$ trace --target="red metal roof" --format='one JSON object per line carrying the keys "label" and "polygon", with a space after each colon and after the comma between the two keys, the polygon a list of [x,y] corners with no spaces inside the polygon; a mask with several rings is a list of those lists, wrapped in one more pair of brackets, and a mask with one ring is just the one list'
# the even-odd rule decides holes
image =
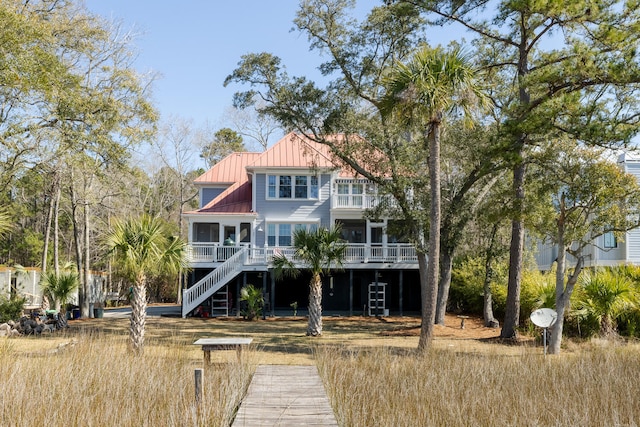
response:
{"label": "red metal roof", "polygon": [[[335,168],[338,163],[331,160],[332,156],[328,145],[317,143],[304,136],[292,132],[286,135],[268,150],[262,153],[246,152],[234,152],[215,165],[208,171],[195,180],[195,184],[231,184],[228,188],[205,206],[195,211],[188,213],[195,214],[244,214],[251,213],[252,203],[252,184],[249,180],[248,170],[259,168],[297,168],[304,169],[315,168],[330,169]],[[356,175],[348,168],[342,168],[341,177]]]}
{"label": "red metal roof", "polygon": [[254,152],[234,152],[223,159],[205,173],[194,180],[194,184],[209,184],[213,183],[224,184],[231,184],[239,181],[246,176],[246,166],[254,161],[264,153]]}
{"label": "red metal roof", "polygon": [[202,208],[197,210],[195,213],[210,214],[242,214],[251,213],[252,203],[251,204],[252,187],[251,183],[246,178],[243,182],[239,182],[234,184]]}
{"label": "red metal roof", "polygon": [[324,168],[334,168],[335,166],[331,160],[330,149],[325,145],[316,143],[301,135],[292,132],[286,135],[269,149],[248,166],[248,169],[267,167],[296,168],[302,168],[307,169],[311,167]]}

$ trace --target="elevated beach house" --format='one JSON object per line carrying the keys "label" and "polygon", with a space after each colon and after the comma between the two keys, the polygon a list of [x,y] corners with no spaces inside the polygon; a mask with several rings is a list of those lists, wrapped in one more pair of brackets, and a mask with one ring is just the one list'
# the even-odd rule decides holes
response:
{"label": "elevated beach house", "polygon": [[347,258],[342,271],[333,271],[323,281],[323,308],[325,313],[345,315],[382,315],[420,311],[420,291],[417,258],[413,246],[388,232],[389,219],[365,220],[364,211],[381,201],[375,185],[347,171],[334,161],[327,147],[295,133],[289,133],[264,153],[242,152],[232,153],[195,180],[200,194],[200,208],[184,214],[189,224],[189,241],[192,265],[187,287],[183,292],[182,317],[196,314],[206,316],[237,314],[240,288],[248,283],[264,290],[266,315],[291,314],[293,304],[303,314],[308,302],[308,276],[277,281],[269,270],[271,257],[276,253],[291,253],[293,230],[304,228],[309,230],[341,224],[343,236],[348,245]]}

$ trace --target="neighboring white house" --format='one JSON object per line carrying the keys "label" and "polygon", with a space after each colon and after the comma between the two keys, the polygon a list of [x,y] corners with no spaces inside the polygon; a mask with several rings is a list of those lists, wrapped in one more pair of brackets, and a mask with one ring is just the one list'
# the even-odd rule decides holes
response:
{"label": "neighboring white house", "polygon": [[183,214],[189,223],[189,241],[192,265],[188,288],[183,292],[183,317],[197,309],[199,313],[225,315],[236,309],[240,287],[248,282],[263,289],[266,295],[267,309],[272,315],[277,310],[291,311],[290,305],[295,302],[302,308],[306,307],[308,298],[308,279],[276,281],[269,271],[269,261],[274,253],[291,251],[293,231],[300,228],[311,229],[341,224],[344,238],[348,243],[348,255],[344,270],[332,272],[323,285],[323,306],[325,311],[343,314],[364,313],[385,314],[391,312],[420,311],[420,292],[417,257],[414,247],[386,231],[390,220],[383,218],[374,222],[363,217],[366,208],[375,206],[380,200],[375,185],[342,169],[333,161],[328,147],[291,132],[264,153],[233,152],[194,181],[200,192],[200,209]]}
{"label": "neighboring white house", "polygon": [[[585,267],[609,266],[613,266],[625,264],[633,264],[640,265],[640,227],[626,232],[623,239],[616,239],[613,233],[607,233],[599,237],[595,240],[593,245],[586,247],[584,251],[585,259]],[[558,247],[547,244],[539,244],[536,259],[539,269],[543,271],[547,271],[551,269],[553,263],[557,257]],[[632,153],[623,153],[618,158],[618,164],[625,172],[633,174],[640,180],[640,155]],[[576,260],[569,256],[567,260],[573,264]]]}
{"label": "neighboring white house", "polygon": [[9,298],[14,293],[26,298],[26,308],[36,308],[41,306],[42,302],[42,292],[39,284],[41,273],[39,268],[29,268],[19,269],[8,267],[0,267],[0,293]]}
{"label": "neighboring white house", "polygon": [[[43,292],[40,285],[41,273],[41,269],[37,267],[17,268],[0,266],[0,294],[9,297],[14,293],[26,299],[25,310],[42,308]],[[107,273],[91,271],[89,276],[90,284],[89,304],[93,304],[98,301],[102,302],[105,300],[107,281]],[[69,302],[75,306],[78,302],[78,292],[76,291]]]}

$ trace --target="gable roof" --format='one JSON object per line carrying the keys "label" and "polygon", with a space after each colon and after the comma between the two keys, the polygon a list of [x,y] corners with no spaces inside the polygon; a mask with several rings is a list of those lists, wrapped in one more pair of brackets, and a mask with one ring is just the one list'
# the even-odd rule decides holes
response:
{"label": "gable roof", "polygon": [[260,155],[254,162],[247,166],[247,169],[254,169],[263,167],[280,168],[301,168],[308,169],[312,167],[321,168],[336,168],[331,159],[329,148],[325,145],[316,143],[301,135],[291,132],[285,136],[265,152]]}
{"label": "gable roof", "polygon": [[251,213],[252,203],[251,204],[252,185],[248,178],[240,182],[235,183],[224,191],[205,206],[192,213],[211,214],[246,214]]}
{"label": "gable roof", "polygon": [[254,152],[234,152],[224,158],[203,174],[194,180],[194,184],[198,185],[207,184],[232,184],[237,182],[246,176],[246,166],[254,161],[264,153]]}
{"label": "gable roof", "polygon": [[251,183],[245,167],[264,153],[252,152],[234,152],[226,157],[216,164],[204,174],[195,179],[194,184],[202,186],[209,184],[228,185],[230,186],[206,205],[196,211],[186,212],[190,214],[226,214],[251,213]]}
{"label": "gable roof", "polygon": [[[205,206],[188,214],[250,214],[252,207],[252,184],[250,180],[248,171],[263,168],[311,169],[309,168],[330,169],[336,168],[336,163],[331,160],[332,156],[328,146],[315,142],[304,136],[291,132],[278,141],[269,149],[263,153],[247,152],[235,152],[226,157],[194,181],[195,185],[219,184],[217,185],[231,184],[225,190]],[[349,168],[342,168],[340,176],[346,177],[355,175]]]}

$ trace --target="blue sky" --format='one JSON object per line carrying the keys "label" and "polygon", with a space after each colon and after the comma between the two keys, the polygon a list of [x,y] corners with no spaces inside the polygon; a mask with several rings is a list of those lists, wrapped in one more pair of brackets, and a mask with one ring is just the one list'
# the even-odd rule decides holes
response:
{"label": "blue sky", "polygon": [[152,70],[162,76],[154,84],[154,102],[164,119],[174,116],[192,120],[197,127],[207,122],[217,126],[225,109],[231,107],[233,93],[239,88],[223,87],[224,78],[233,71],[243,54],[267,51],[281,57],[289,75],[303,75],[313,78],[320,75],[316,68],[322,61],[317,52],[309,52],[307,37],[296,31],[290,32],[298,5],[298,0],[184,0],[180,1],[144,0],[86,0],[86,5],[91,12],[122,22],[125,29],[135,27],[139,35],[134,43],[140,53],[135,66],[141,72]]}

